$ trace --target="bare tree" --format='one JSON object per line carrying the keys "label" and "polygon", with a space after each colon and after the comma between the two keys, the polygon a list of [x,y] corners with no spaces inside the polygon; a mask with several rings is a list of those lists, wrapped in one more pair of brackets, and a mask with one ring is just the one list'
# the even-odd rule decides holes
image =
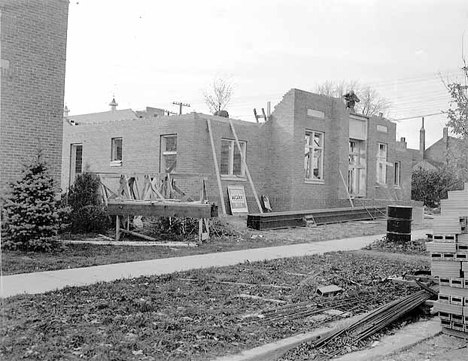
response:
{"label": "bare tree", "polygon": [[231,81],[221,78],[215,78],[213,81],[212,87],[204,92],[204,96],[205,102],[209,109],[211,113],[217,115],[226,110],[226,108],[230,101],[232,96],[234,87]]}
{"label": "bare tree", "polygon": [[380,113],[385,113],[391,108],[391,102],[379,94],[377,90],[367,85],[364,86],[359,84],[357,80],[345,81],[343,80],[338,82],[326,81],[316,87],[316,92],[319,94],[336,98],[342,98],[342,96],[352,90],[356,93],[360,100],[360,102],[356,104],[357,111],[364,115],[369,116],[376,115]]}
{"label": "bare tree", "polygon": [[391,106],[391,102],[385,98],[379,95],[377,91],[369,86],[366,86],[359,89],[360,97],[360,102],[357,107],[360,112],[364,115],[369,116],[376,115],[380,113],[386,113]]}

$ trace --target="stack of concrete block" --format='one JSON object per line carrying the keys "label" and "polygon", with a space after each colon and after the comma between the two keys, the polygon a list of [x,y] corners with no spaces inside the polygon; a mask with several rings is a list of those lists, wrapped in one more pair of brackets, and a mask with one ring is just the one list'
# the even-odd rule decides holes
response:
{"label": "stack of concrete block", "polygon": [[465,183],[464,190],[448,192],[448,199],[441,200],[441,216],[433,218],[433,233],[428,238],[427,249],[430,253],[431,261],[431,274],[439,279],[439,290],[438,299],[434,304],[434,311],[438,312],[441,321],[442,329],[444,333],[468,339],[468,183]]}

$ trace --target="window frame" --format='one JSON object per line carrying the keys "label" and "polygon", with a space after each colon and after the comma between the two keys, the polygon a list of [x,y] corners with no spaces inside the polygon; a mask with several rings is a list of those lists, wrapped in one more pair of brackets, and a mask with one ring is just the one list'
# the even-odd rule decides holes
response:
{"label": "window frame", "polygon": [[[69,185],[73,184],[75,180],[77,175],[83,173],[83,144],[81,143],[74,143],[70,144],[70,174]],[[77,172],[77,151],[79,147],[81,149],[80,166],[80,170],[81,171]]]}
{"label": "window frame", "polygon": [[[160,173],[170,173],[176,171],[177,165],[178,143],[178,139],[177,134],[165,134],[160,136]],[[174,138],[176,139],[175,146],[175,150],[166,150],[167,143],[167,139]],[[171,165],[169,169],[166,168],[166,162],[167,156],[175,156],[175,162]]]}
{"label": "window frame", "polygon": [[394,186],[400,188],[401,186],[401,161],[396,161],[394,164],[395,169],[394,170]]}
{"label": "window frame", "polygon": [[[376,182],[377,184],[386,186],[388,183],[387,175],[388,175],[387,169],[388,149],[388,144],[379,142],[378,144],[377,142],[377,151],[376,174]],[[381,150],[381,146],[384,146],[385,152],[384,156],[382,156]]]}
{"label": "window frame", "polygon": [[[246,180],[246,171],[244,163],[242,160],[243,157],[246,161],[247,147],[247,142],[239,140],[240,148],[241,146],[240,165],[240,170],[241,168],[240,174],[234,174],[234,161],[235,149],[237,149],[237,145],[234,139],[225,138],[221,138],[221,145],[220,168],[220,174],[222,178],[226,179],[230,178],[237,179],[241,179]],[[223,142],[229,142],[229,149],[227,169],[228,171],[227,173],[223,173],[223,158],[222,156]]]}
{"label": "window frame", "polygon": [[[306,129],[305,132],[305,140],[304,151],[308,150],[304,156],[309,155],[309,160],[306,164],[306,159],[304,159],[304,181],[307,183],[324,183],[324,169],[323,165],[324,161],[325,144],[325,132],[321,131],[317,131]],[[320,159],[318,162],[319,177],[314,178],[313,171],[313,162],[316,149],[320,151]],[[319,134],[321,137],[321,145],[317,146],[314,141],[316,134]],[[311,169],[309,177],[307,175],[307,163]],[[311,137],[309,143],[307,143],[307,136]]]}
{"label": "window frame", "polygon": [[[123,137],[112,137],[111,140],[111,155],[110,166],[114,167],[118,166],[122,166],[123,158]],[[117,143],[120,139],[120,160],[118,156],[118,151],[119,147]]]}

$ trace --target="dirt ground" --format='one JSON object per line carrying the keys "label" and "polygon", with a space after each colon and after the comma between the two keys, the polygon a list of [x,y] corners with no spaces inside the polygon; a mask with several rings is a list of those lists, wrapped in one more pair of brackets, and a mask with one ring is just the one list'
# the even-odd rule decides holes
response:
{"label": "dirt ground", "polygon": [[464,361],[468,360],[468,352],[467,341],[461,338],[441,334],[437,336],[420,343],[409,349],[400,353],[383,358],[381,361],[415,361],[419,360],[424,361]]}
{"label": "dirt ground", "polygon": [[[251,229],[246,229],[246,217],[226,217],[226,221],[232,226],[239,231],[243,231],[248,230],[249,234],[262,236],[270,240],[280,240],[285,243],[310,242],[312,236],[315,240],[339,239],[376,234],[385,234],[387,230],[387,223],[386,219],[379,219],[372,221],[362,221],[338,223],[314,227],[301,227],[258,231]],[[426,217],[421,224],[412,224],[412,230],[428,229],[432,229],[432,219]]]}

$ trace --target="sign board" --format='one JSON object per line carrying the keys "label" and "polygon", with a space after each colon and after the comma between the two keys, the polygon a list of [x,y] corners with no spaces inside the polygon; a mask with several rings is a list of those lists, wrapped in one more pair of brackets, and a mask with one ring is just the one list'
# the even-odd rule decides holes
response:
{"label": "sign board", "polygon": [[238,186],[228,185],[228,195],[230,204],[231,212],[232,214],[239,213],[248,213],[248,209],[247,204],[244,187],[242,186]]}

